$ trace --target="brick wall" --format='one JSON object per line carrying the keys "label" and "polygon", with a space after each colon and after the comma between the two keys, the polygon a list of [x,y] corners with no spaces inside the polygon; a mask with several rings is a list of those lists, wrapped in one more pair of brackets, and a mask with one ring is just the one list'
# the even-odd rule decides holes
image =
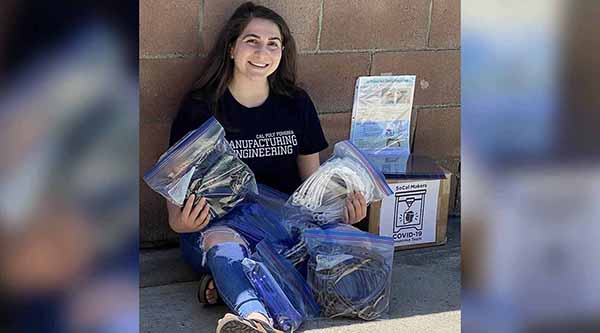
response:
{"label": "brick wall", "polygon": [[[429,155],[456,174],[460,167],[460,0],[268,0],[255,2],[273,9],[286,19],[295,37],[300,54],[298,68],[300,85],[308,91],[316,105],[326,135],[331,147],[337,142],[348,138],[354,86],[357,76],[386,74],[417,74],[413,115],[414,152]],[[197,76],[204,58],[218,31],[237,6],[244,1],[235,0],[140,0],[140,174],[149,169],[166,149],[170,125],[181,98]],[[140,239],[144,245],[177,238],[167,227],[165,201],[140,181]],[[456,194],[459,183],[456,178],[454,182],[451,201],[451,212],[458,214],[459,201]],[[321,154],[322,161],[330,154],[331,148]]]}

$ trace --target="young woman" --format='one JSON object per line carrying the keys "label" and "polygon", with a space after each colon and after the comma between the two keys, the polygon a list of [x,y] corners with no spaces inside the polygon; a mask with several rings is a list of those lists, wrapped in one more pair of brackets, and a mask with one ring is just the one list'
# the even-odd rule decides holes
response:
{"label": "young woman", "polygon": [[[172,126],[170,140],[171,145],[213,116],[224,126],[227,139],[243,161],[252,169],[258,182],[290,194],[319,167],[319,154],[327,145],[315,108],[308,94],[295,85],[296,46],[287,24],[280,16],[268,8],[248,2],[238,7],[221,32],[208,57],[204,70],[193,91],[185,98]],[[194,198],[190,197],[182,208],[167,202],[170,227],[180,234],[184,258],[198,271],[213,274],[204,276],[200,297],[210,304],[217,303],[218,293],[236,315],[229,314],[219,321],[218,332],[267,332],[274,331],[267,311],[244,276],[241,260],[249,255],[247,243],[235,230],[225,227],[211,227],[208,206],[203,198],[193,207]],[[356,223],[366,216],[366,204],[362,195],[356,194],[349,198],[345,212],[346,223]]]}

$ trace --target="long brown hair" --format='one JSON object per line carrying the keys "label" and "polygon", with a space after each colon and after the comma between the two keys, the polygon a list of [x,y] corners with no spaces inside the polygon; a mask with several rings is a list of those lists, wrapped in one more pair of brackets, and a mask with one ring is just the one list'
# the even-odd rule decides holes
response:
{"label": "long brown hair", "polygon": [[283,49],[280,63],[275,72],[268,77],[269,87],[276,94],[291,96],[300,89],[296,86],[296,45],[289,28],[283,18],[272,10],[263,6],[258,6],[251,2],[246,2],[238,7],[220,32],[214,45],[209,54],[201,75],[194,85],[191,94],[191,98],[202,100],[209,103],[212,113],[218,120],[223,120],[219,111],[218,102],[225,91],[233,76],[234,62],[229,55],[229,51],[248,24],[254,18],[266,19],[276,24],[281,32]]}

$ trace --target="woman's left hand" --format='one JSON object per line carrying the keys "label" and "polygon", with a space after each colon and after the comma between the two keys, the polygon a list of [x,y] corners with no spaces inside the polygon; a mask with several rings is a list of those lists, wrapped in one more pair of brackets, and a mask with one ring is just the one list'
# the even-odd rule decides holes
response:
{"label": "woman's left hand", "polygon": [[354,192],[349,194],[346,200],[346,206],[344,209],[344,222],[350,224],[354,224],[360,221],[366,217],[367,208],[367,204],[365,199],[361,192]]}

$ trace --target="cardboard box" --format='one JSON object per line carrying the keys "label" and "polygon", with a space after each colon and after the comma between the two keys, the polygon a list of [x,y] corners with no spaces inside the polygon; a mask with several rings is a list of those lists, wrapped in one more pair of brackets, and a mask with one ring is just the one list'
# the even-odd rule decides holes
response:
{"label": "cardboard box", "polygon": [[392,236],[395,240],[395,246],[396,250],[410,249],[424,247],[443,245],[447,243],[447,227],[450,191],[451,187],[451,172],[444,170],[445,179],[395,179],[385,178],[394,193],[381,201],[371,204],[368,211],[369,232],[379,235]]}

